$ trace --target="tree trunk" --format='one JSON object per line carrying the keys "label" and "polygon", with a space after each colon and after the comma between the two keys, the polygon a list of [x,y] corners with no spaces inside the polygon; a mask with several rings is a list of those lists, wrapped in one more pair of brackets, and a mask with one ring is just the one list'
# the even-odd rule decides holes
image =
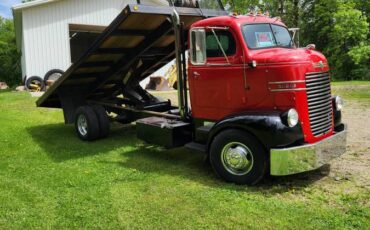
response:
{"label": "tree trunk", "polygon": [[295,27],[299,27],[299,0],[293,0],[293,24]]}

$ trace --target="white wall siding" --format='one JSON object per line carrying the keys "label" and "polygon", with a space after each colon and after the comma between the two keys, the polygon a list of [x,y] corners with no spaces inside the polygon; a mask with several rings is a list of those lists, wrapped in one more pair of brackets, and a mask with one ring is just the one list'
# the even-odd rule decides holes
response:
{"label": "white wall siding", "polygon": [[[66,70],[71,65],[69,35],[69,24],[83,24],[103,26],[109,25],[112,21],[122,10],[128,3],[136,3],[136,0],[62,0],[53,3],[42,5],[36,7],[23,9],[23,44],[22,71],[27,77],[36,76],[44,77],[47,71],[54,69],[59,69]],[[148,1],[146,3],[157,5],[160,4],[167,4],[167,1],[157,0]]]}

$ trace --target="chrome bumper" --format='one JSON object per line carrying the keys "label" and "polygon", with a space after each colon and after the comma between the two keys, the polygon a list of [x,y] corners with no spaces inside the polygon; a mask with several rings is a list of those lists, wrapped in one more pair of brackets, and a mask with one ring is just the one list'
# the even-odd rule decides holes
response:
{"label": "chrome bumper", "polygon": [[295,147],[278,149],[271,149],[270,154],[271,175],[276,176],[281,176],[294,174],[313,170],[318,168],[330,162],[332,159],[340,156],[346,152],[347,127],[343,125],[343,130],[334,134],[334,135],[314,144],[309,144]]}

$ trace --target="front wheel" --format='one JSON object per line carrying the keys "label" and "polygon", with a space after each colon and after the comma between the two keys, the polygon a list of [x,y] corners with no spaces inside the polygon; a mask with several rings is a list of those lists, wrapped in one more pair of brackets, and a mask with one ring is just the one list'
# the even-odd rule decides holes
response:
{"label": "front wheel", "polygon": [[213,168],[217,175],[229,182],[232,182],[238,184],[242,184],[253,185],[259,182],[264,176],[267,170],[267,156],[265,148],[260,143],[257,139],[248,133],[238,130],[226,130],[217,135],[213,141],[210,150],[210,161]]}

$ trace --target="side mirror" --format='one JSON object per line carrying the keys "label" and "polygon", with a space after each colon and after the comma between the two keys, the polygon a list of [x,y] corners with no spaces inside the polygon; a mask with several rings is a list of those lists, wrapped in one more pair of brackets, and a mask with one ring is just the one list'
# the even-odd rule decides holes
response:
{"label": "side mirror", "polygon": [[310,44],[306,46],[306,49],[311,50],[315,50],[316,49],[316,45],[314,44]]}
{"label": "side mirror", "polygon": [[190,59],[192,64],[195,65],[202,65],[206,64],[206,33],[204,28],[193,28],[190,32],[191,36],[190,45]]}

